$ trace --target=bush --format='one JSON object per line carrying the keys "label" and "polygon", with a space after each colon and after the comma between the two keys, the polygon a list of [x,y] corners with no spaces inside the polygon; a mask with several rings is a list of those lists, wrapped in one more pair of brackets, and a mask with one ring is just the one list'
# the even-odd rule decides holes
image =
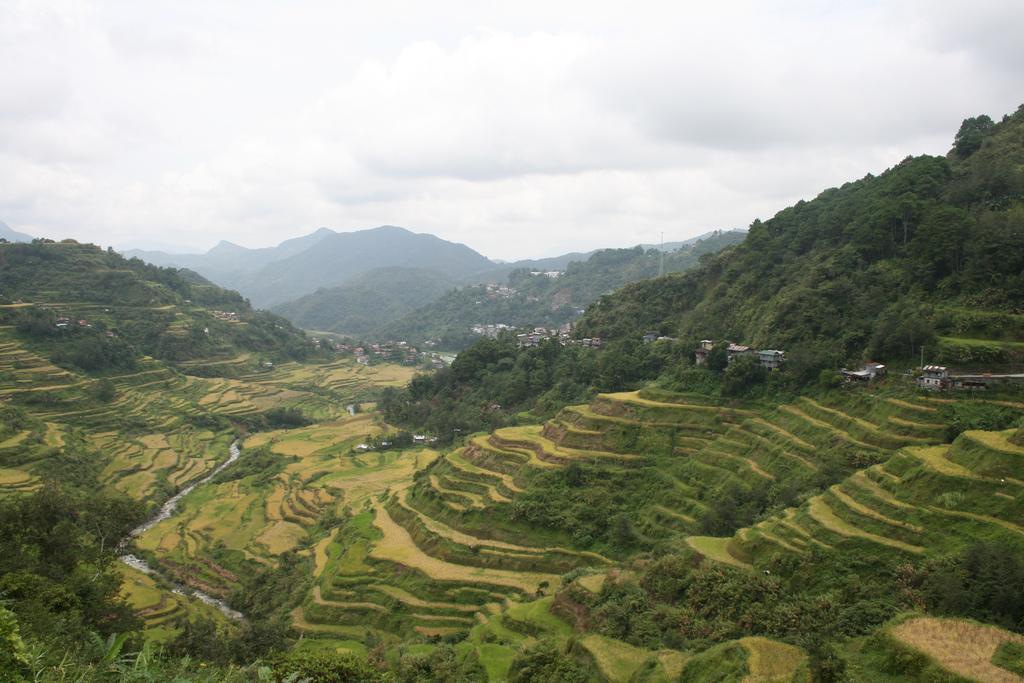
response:
{"label": "bush", "polygon": [[23,681],[29,673],[29,664],[26,649],[21,637],[17,621],[14,614],[0,605],[0,681],[14,683]]}
{"label": "bush", "polygon": [[298,653],[291,654],[273,663],[273,671],[279,680],[299,680],[311,683],[369,683],[390,681],[394,680],[389,674],[382,672],[354,655],[326,652]]}
{"label": "bush", "polygon": [[541,641],[517,654],[511,665],[508,679],[510,683],[585,683],[591,679],[586,670],[565,653],[561,652],[555,643],[548,641]]}
{"label": "bush", "polygon": [[947,426],[947,438],[951,441],[965,431],[970,430],[979,430],[996,431],[1008,429],[1017,425],[1020,419],[1018,413],[1008,407],[978,402],[962,401],[944,405],[942,409],[943,420]]}

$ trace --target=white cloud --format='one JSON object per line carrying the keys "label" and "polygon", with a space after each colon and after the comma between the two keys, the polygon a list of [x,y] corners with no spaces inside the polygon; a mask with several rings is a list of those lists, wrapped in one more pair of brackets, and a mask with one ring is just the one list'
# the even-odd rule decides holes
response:
{"label": "white cloud", "polygon": [[345,230],[392,223],[458,240],[497,258],[537,256],[570,250],[685,237],[711,228],[740,226],[843,181],[881,170],[909,154],[944,153],[961,119],[984,111],[998,117],[1021,104],[1024,13],[1017,2],[836,4],[743,2],[719,7],[690,3],[521,2],[494,8],[471,2],[417,3],[392,0],[365,7],[308,0],[301,2],[204,3],[60,2],[10,2],[0,6],[0,61],[13,67],[0,70],[0,220],[37,234],[119,244],[133,239],[209,246],[221,238],[252,245],[270,244],[324,226]]}

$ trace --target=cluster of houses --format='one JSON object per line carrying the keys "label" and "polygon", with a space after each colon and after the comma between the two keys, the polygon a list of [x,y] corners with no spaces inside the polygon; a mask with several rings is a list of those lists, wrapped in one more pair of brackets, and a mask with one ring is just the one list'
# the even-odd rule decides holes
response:
{"label": "cluster of houses", "polygon": [[417,365],[421,359],[421,354],[415,347],[404,341],[388,342],[371,344],[367,347],[360,346],[353,349],[357,362],[364,365],[369,365],[372,360],[387,362],[395,362],[408,365]]}
{"label": "cluster of houses", "polygon": [[531,270],[530,273],[531,276],[542,276],[547,277],[553,279],[557,279],[563,275],[563,271],[559,271],[555,270],[547,271]]}
{"label": "cluster of houses", "polygon": [[433,369],[442,369],[447,365],[443,358],[437,353],[420,351],[406,341],[389,341],[382,343],[375,343],[368,346],[354,346],[350,344],[339,343],[332,345],[335,351],[341,353],[351,353],[355,355],[357,363],[367,366],[377,362],[389,362],[407,365],[419,365],[425,363],[429,364]]}
{"label": "cluster of houses", "polygon": [[476,324],[471,326],[470,329],[473,333],[493,339],[498,337],[501,333],[501,332],[514,329],[513,327],[504,323],[499,323],[495,324]]}
{"label": "cluster of houses", "polygon": [[[756,350],[748,346],[728,341],[721,342],[726,344],[727,362],[731,364],[738,358],[746,356],[756,356],[759,364],[769,370],[780,370],[785,362],[785,351],[774,349],[764,349]],[[708,357],[716,344],[714,340],[705,339],[700,341],[695,353],[695,364],[700,365],[706,364]]]}
{"label": "cluster of houses", "polygon": [[[398,436],[379,441],[374,440],[371,442],[362,442],[352,447],[352,450],[357,453],[363,453],[376,450],[386,450],[393,447],[400,447],[404,443],[409,443],[404,439],[410,439],[413,446],[422,446],[436,444],[439,440],[437,436],[430,436],[422,434],[414,434],[410,435],[406,434],[399,434]],[[396,439],[396,441],[390,440],[391,439]]]}
{"label": "cluster of houses", "polygon": [[539,346],[547,339],[556,338],[565,346],[570,341],[571,325],[568,324],[559,328],[553,328],[535,327],[531,332],[516,334],[517,341],[520,348],[527,348]]}
{"label": "cluster of houses", "polygon": [[59,329],[67,329],[74,326],[83,327],[92,327],[88,320],[84,319],[80,319],[76,321],[66,316],[61,316],[56,319],[55,327]]}
{"label": "cluster of houses", "polygon": [[[1024,382],[1024,373],[954,373],[946,366],[930,364],[922,366],[916,374],[915,382],[919,389],[930,391],[975,391],[984,390],[996,384],[1016,382]],[[870,382],[884,376],[886,372],[886,365],[875,362],[867,362],[858,370],[841,369],[840,374],[847,383]]]}
{"label": "cluster of houses", "polygon": [[[945,366],[931,364],[922,366],[916,374],[915,383],[921,389],[928,391],[973,391],[984,390],[995,384],[1024,381],[1024,373],[1013,374],[983,373],[955,373]],[[870,382],[884,376],[886,372],[886,365],[875,362],[867,362],[858,370],[841,369],[840,374],[847,383]]]}
{"label": "cluster of houses", "polygon": [[504,284],[493,283],[489,283],[484,286],[489,299],[506,298],[510,298],[516,294],[517,290]]}
{"label": "cluster of houses", "polygon": [[[78,328],[85,329],[93,328],[93,324],[88,319],[74,319],[65,315],[61,315],[55,321],[55,328],[62,331],[65,331]],[[104,330],[105,337],[112,338],[116,336],[114,332],[110,330]],[[106,326],[100,321],[99,326],[101,330]],[[109,312],[109,308],[104,310]]]}
{"label": "cluster of houses", "polygon": [[239,319],[237,312],[217,310],[211,310],[210,312],[212,316],[222,321],[233,322],[237,322]]}
{"label": "cluster of houses", "polygon": [[931,391],[942,391],[965,390],[972,391],[985,390],[990,386],[1003,383],[1024,382],[1024,373],[952,373],[946,366],[932,365],[924,365],[916,381],[919,388]]}
{"label": "cluster of houses", "polygon": [[578,345],[587,348],[598,349],[602,347],[602,339],[598,337],[578,339],[571,338],[572,328],[572,323],[566,323],[558,328],[551,328],[537,327],[531,332],[517,334],[517,340],[519,348],[528,348],[540,346],[545,341],[549,339],[557,339],[562,346]]}

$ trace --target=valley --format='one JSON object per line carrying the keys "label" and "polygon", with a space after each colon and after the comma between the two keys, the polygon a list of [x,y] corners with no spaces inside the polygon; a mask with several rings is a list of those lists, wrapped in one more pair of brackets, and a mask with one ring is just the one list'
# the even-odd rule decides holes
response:
{"label": "valley", "polygon": [[[457,289],[406,317],[428,338],[435,322],[464,327],[480,296],[527,303],[524,321],[589,298],[577,325],[563,337],[496,335],[474,340],[448,364],[415,354],[407,345],[359,346],[316,337],[191,271],[158,267],[72,240],[0,244],[0,624],[0,636],[19,645],[18,666],[44,680],[131,679],[142,665],[180,680],[252,680],[485,681],[732,682],[1019,680],[1024,673],[1024,392],[1021,369],[1020,167],[1024,109],[985,129],[986,143],[945,157],[918,157],[795,205],[715,245],[674,252],[680,271],[654,277],[669,256],[641,250],[600,250],[557,277],[516,270],[508,286]],[[390,227],[374,235],[315,233],[323,253],[303,238],[285,245],[282,260],[222,244],[215,257],[245,265],[269,298],[293,293],[278,280],[295,270],[309,282],[337,261],[351,273],[364,265],[352,244],[384,238],[428,245],[443,264],[475,269],[483,258],[462,246]],[[327,289],[305,301],[328,324]],[[387,268],[408,265],[389,252]]]}
{"label": "valley", "polygon": [[[1015,432],[967,432],[947,445],[939,401],[894,387],[866,395],[844,393],[778,405],[709,402],[705,397],[655,390],[599,395],[590,406],[571,406],[543,425],[507,428],[469,438],[465,447],[444,453],[421,449],[350,455],[353,441],[382,428],[369,413],[303,428],[257,434],[246,439],[245,451],[262,448],[293,459],[270,483],[255,484],[260,475],[214,485],[189,500],[182,514],[153,527],[138,543],[164,563],[207,562],[206,583],[231,581],[215,568],[215,546],[265,564],[302,545],[312,557],[312,570],[300,604],[290,613],[302,649],[365,653],[379,647],[392,658],[418,640],[421,655],[445,640],[456,643],[456,652],[479,661],[491,680],[504,680],[518,651],[539,639],[568,643],[605,584],[627,585],[637,580],[621,544],[587,551],[568,530],[525,525],[510,512],[517,498],[547,473],[575,467],[596,478],[627,477],[647,483],[644,498],[629,505],[633,543],[691,556],[727,571],[785,576],[796,567],[864,558],[891,568],[961,549],[980,539],[1020,546],[1024,538],[1021,481],[1003,476],[1024,451]],[[668,680],[671,673],[697,669],[703,659],[725,656],[646,648],[626,631],[614,637],[597,633],[580,638],[572,651],[577,659],[610,681],[626,681],[642,670],[646,680]],[[788,495],[806,501],[793,507],[777,500],[763,521],[729,536],[701,536],[702,525],[730,487],[774,486],[783,481],[798,489]],[[806,653],[780,640],[739,638],[728,656],[737,657],[752,671],[775,666],[771,676],[788,680],[806,665]],[[316,523],[327,513],[338,525]]]}

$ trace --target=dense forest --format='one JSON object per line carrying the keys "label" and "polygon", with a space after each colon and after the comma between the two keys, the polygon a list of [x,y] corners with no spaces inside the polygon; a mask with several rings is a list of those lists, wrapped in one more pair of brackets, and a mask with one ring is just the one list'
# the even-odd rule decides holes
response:
{"label": "dense forest", "polygon": [[275,312],[305,329],[356,336],[371,333],[388,322],[397,320],[419,308],[433,302],[455,287],[456,281],[441,272],[425,268],[390,267],[376,269],[357,275],[352,281],[338,287],[324,288],[291,302],[274,307]]}
{"label": "dense forest", "polygon": [[[812,201],[802,201],[766,221],[754,221],[745,240],[730,249],[703,256],[696,270],[635,282],[594,302],[577,324],[573,337],[603,337],[606,351],[592,355],[577,347],[517,350],[512,340],[480,341],[460,355],[452,370],[417,379],[407,390],[390,392],[382,406],[395,423],[430,429],[443,436],[455,428],[469,431],[516,421],[516,413],[536,407],[535,419],[597,391],[622,390],[659,377],[668,386],[738,395],[760,390],[791,391],[834,377],[838,368],[871,359],[908,364],[924,359],[987,368],[1021,365],[1024,317],[1024,107],[997,124],[985,115],[965,121],[948,156],[909,158],[883,173],[825,191]],[[771,378],[745,362],[726,371],[724,363],[711,370],[693,370],[693,348],[704,337],[787,350],[787,371]],[[680,340],[646,345],[639,341],[648,330]]]}
{"label": "dense forest", "polygon": [[698,271],[633,284],[590,307],[577,329],[580,335],[620,339],[635,336],[648,329],[690,340],[725,338],[762,347],[786,349],[793,368],[810,379],[820,370],[866,359],[891,360],[919,357],[923,345],[926,360],[959,363],[1018,360],[1013,349],[999,342],[1019,340],[1024,325],[1024,108],[996,123],[984,115],[965,120],[947,157],[910,157],[884,173],[824,191],[815,200],[799,202],[765,221],[754,221],[742,245],[707,260]]}

